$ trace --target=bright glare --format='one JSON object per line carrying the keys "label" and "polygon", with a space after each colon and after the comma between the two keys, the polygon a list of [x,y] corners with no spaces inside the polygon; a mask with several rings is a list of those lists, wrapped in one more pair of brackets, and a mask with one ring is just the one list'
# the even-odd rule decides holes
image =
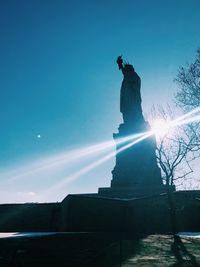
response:
{"label": "bright glare", "polygon": [[[178,126],[184,125],[189,123],[196,122],[200,120],[200,114],[198,114],[200,111],[200,107],[197,108],[173,120],[169,120],[159,119],[155,120],[152,127],[152,133],[155,134],[156,138],[160,138],[166,135],[167,133],[168,135],[170,130]],[[198,115],[193,115],[195,114],[197,114]],[[192,114],[193,116],[191,117]]]}
{"label": "bright glare", "polygon": [[183,120],[175,124],[177,125],[174,126],[180,126],[186,124],[195,122],[200,121],[200,115],[195,115],[197,116],[194,116],[191,118]]}
{"label": "bright glare", "polygon": [[155,120],[153,124],[152,129],[153,133],[155,134],[157,138],[159,138],[167,134],[169,130],[170,126],[170,122],[169,124],[168,122],[164,120],[158,119],[159,120]]}
{"label": "bright glare", "polygon": [[[140,142],[149,137],[153,134],[152,133],[151,131],[139,135],[141,136],[137,139],[132,141],[118,149],[115,153],[115,151],[110,153],[94,162],[81,169],[69,176],[64,178],[59,182],[55,185],[52,186],[54,187],[49,188],[45,191],[42,194],[46,197],[51,194],[57,192],[64,186],[65,186],[73,181],[77,179],[84,174],[87,173],[98,166],[102,164],[108,160],[116,156],[116,154],[118,154],[129,148],[134,145],[135,145]],[[129,139],[130,141],[130,136]]]}
{"label": "bright glare", "polygon": [[[80,159],[83,159],[89,156],[103,152],[107,150],[112,149],[114,148],[116,144],[115,144],[114,140],[110,140],[93,145],[84,148],[76,149],[71,151],[67,151],[63,153],[59,153],[42,159],[37,162],[32,162],[27,166],[24,168],[14,171],[14,173],[8,174],[4,173],[4,176],[7,176],[7,181],[13,181],[39,173],[40,175],[45,171],[47,172],[54,169],[54,170],[58,169],[58,170],[63,166],[69,165],[71,163]],[[140,137],[146,134],[146,132],[142,133],[139,133],[117,139],[116,142],[118,144],[124,144],[129,141],[135,140]],[[23,164],[26,165],[28,164]]]}
{"label": "bright glare", "polygon": [[[43,177],[45,171],[46,177],[54,171],[58,171],[64,167],[71,164],[73,162],[84,159],[87,157],[96,155],[107,152],[107,154],[101,157],[97,160],[85,166],[77,171],[66,176],[56,184],[42,191],[43,195],[47,200],[49,195],[59,192],[61,188],[72,182],[90,171],[123,151],[147,138],[153,135],[155,135],[157,139],[170,134],[172,130],[179,126],[199,121],[200,119],[200,108],[197,108],[173,120],[165,120],[159,119],[154,121],[151,131],[140,133],[138,133],[128,136],[114,140],[110,140],[82,148],[79,148],[72,151],[65,151],[61,153],[57,153],[53,155],[40,159],[36,162],[32,162],[24,167],[14,170],[8,173],[0,173],[0,176],[4,176],[7,178],[6,181],[12,181],[20,179],[26,176],[29,180],[34,179],[30,176],[37,174],[37,177]],[[120,147],[117,151],[113,150],[117,143]],[[41,138],[41,134],[38,134],[37,138]]]}

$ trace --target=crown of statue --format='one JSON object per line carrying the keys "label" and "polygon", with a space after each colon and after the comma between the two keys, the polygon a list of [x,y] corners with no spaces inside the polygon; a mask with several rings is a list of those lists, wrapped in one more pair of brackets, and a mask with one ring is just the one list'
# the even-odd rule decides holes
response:
{"label": "crown of statue", "polygon": [[134,66],[128,63],[125,63],[124,66],[125,70],[130,71],[135,71],[134,67],[132,67]]}

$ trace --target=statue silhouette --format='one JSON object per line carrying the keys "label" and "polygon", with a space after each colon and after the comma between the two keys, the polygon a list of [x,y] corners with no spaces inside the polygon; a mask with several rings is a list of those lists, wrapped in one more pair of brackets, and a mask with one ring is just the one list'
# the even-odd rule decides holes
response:
{"label": "statue silhouette", "polygon": [[117,57],[117,63],[119,67],[123,74],[124,78],[122,82],[121,90],[120,95],[120,112],[122,113],[124,122],[126,124],[132,124],[138,122],[139,122],[144,119],[143,118],[141,104],[141,96],[140,92],[141,84],[141,80],[131,64],[124,64],[123,61],[122,56]]}
{"label": "statue silhouette", "polygon": [[[145,120],[142,113],[140,87],[141,89],[141,80],[131,64],[125,64],[123,61],[122,56],[117,57],[117,63],[120,71],[122,71],[123,77],[120,94],[120,112],[122,113],[124,122],[119,125],[118,129],[118,133],[114,133],[113,137],[116,144],[116,161],[115,166],[112,172],[111,188],[100,188],[99,193],[100,195],[123,198],[134,198],[164,193],[166,190],[163,184],[161,175],[161,171],[157,164],[156,154],[155,151],[156,147],[155,136],[150,136],[142,140],[132,139],[128,140],[125,144],[131,145],[126,148],[126,145],[119,143],[119,139],[129,136],[150,131],[150,126]],[[123,147],[127,149],[119,151]]]}

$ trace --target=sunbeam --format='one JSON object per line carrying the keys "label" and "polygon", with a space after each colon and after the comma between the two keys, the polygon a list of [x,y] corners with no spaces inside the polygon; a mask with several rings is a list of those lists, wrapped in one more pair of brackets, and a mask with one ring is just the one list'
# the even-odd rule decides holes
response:
{"label": "sunbeam", "polygon": [[[7,174],[5,175],[6,179],[4,182],[14,181],[20,179],[24,177],[29,177],[34,174],[39,173],[38,177],[42,175],[42,171],[48,171],[52,169],[59,170],[63,164],[65,166],[70,163],[77,160],[82,159],[88,156],[93,155],[98,155],[98,153],[104,152],[109,149],[114,148],[116,144],[113,140],[108,141],[93,145],[83,148],[74,150],[69,152],[60,153],[53,156],[42,159],[38,162],[34,162],[27,167],[19,170],[14,173]],[[116,151],[110,153],[105,156],[74,173],[65,178],[60,182],[51,188],[45,190],[45,193],[57,190],[62,187],[98,166],[116,155],[116,153],[119,153],[139,142],[147,138],[152,135],[156,135],[162,128],[162,132],[168,131],[170,129],[182,125],[200,120],[200,115],[194,115],[200,112],[200,108],[197,108],[175,119],[165,123],[165,127],[160,126],[156,128],[152,128],[152,130],[147,132],[139,133],[125,137],[114,140],[119,144],[124,144],[121,148]],[[130,142],[127,144],[125,143]]]}
{"label": "sunbeam", "polygon": [[180,116],[172,121],[175,123],[181,121],[190,116],[199,112],[200,112],[200,107],[198,107],[189,112],[181,116]]}
{"label": "sunbeam", "polygon": [[[81,149],[77,149],[70,152],[61,153],[57,155],[49,157],[38,162],[30,164],[30,167],[28,167],[28,170],[19,170],[17,174],[2,174],[7,177],[9,177],[5,180],[14,181],[20,179],[24,177],[33,175],[39,172],[45,171],[50,169],[57,168],[64,164],[66,165],[74,161],[82,158],[88,156],[101,152],[114,147],[115,145],[114,141],[112,140],[90,146]],[[145,134],[146,133],[139,133],[137,134],[136,134],[121,138],[120,138],[115,141],[119,144],[122,144],[130,140],[133,140]]]}
{"label": "sunbeam", "polygon": [[174,126],[181,126],[182,125],[191,123],[196,122],[200,120],[200,115],[195,115],[197,116],[194,116],[190,118],[183,120],[175,124],[177,125]]}
{"label": "sunbeam", "polygon": [[57,191],[61,188],[65,186],[69,183],[75,180],[84,174],[88,173],[90,171],[96,167],[100,165],[113,157],[117,154],[118,154],[132,146],[138,143],[152,135],[152,131],[150,131],[145,133],[141,136],[141,137],[123,146],[116,151],[111,153],[92,163],[78,171],[71,175],[63,179],[58,183],[50,188],[48,188],[44,193],[43,191],[43,195],[47,195],[46,196],[52,193],[53,192]]}
{"label": "sunbeam", "polygon": [[[200,115],[195,115],[193,114],[199,113],[200,111],[200,107],[197,108],[175,119],[170,121],[166,121],[161,119],[155,120],[152,127],[152,132],[158,137],[160,137],[167,134],[169,130],[176,127],[198,121],[200,120]],[[190,116],[193,115],[195,116],[191,116],[193,117]]]}

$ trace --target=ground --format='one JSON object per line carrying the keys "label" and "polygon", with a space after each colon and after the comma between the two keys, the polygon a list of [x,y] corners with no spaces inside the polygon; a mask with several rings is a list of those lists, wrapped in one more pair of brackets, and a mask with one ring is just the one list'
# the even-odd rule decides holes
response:
{"label": "ground", "polygon": [[173,236],[169,235],[152,235],[140,240],[138,245],[138,249],[135,254],[123,263],[122,266],[125,267],[139,266],[144,267],[150,266],[154,267],[161,266],[163,267],[168,266],[200,266],[200,238],[188,237],[182,237],[174,242]]}
{"label": "ground", "polygon": [[55,233],[44,236],[36,235],[11,238],[0,238],[0,267],[41,267],[73,267],[90,267],[128,267],[137,266],[148,267],[159,266],[163,267],[168,266],[200,266],[200,237],[177,237],[174,243],[174,237],[170,235],[150,235],[143,238],[135,238],[131,235],[126,233]]}

